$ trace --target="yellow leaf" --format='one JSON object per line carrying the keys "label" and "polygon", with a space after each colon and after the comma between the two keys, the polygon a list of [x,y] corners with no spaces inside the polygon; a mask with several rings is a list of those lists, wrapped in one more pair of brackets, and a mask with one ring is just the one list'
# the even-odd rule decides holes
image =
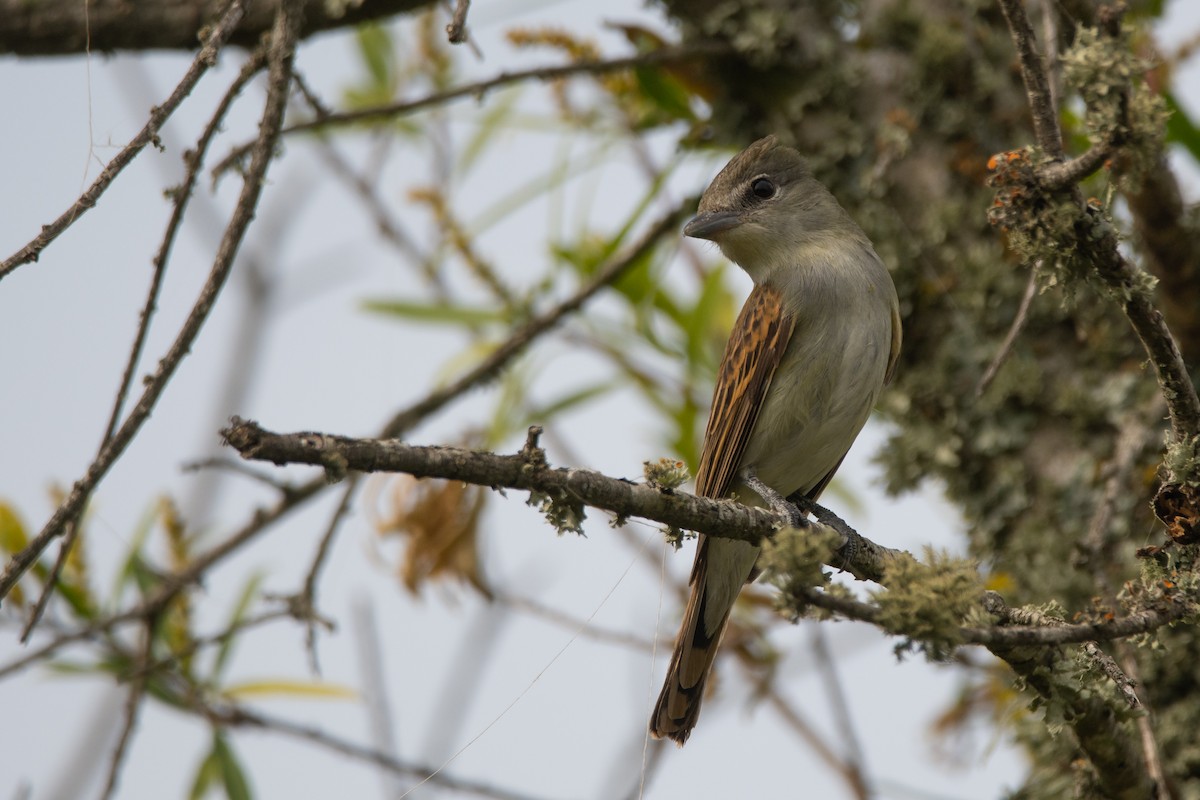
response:
{"label": "yellow leaf", "polygon": [[225,697],[234,698],[259,697],[266,696],[303,697],[317,699],[355,699],[359,694],[350,688],[337,684],[323,682],[282,679],[268,679],[256,681],[248,681],[229,685],[223,688],[222,693]]}
{"label": "yellow leaf", "polygon": [[0,501],[0,550],[9,553],[14,553],[23,549],[28,541],[27,533],[24,525],[13,507],[7,503]]}
{"label": "yellow leaf", "polygon": [[1004,572],[996,572],[989,576],[985,583],[985,588],[989,590],[1003,593],[1012,589],[1014,584],[1011,574]]}

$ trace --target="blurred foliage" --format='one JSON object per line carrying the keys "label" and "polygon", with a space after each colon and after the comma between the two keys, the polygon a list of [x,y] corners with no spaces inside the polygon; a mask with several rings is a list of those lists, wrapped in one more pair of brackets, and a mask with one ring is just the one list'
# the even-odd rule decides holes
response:
{"label": "blurred foliage", "polygon": [[[288,615],[263,602],[261,573],[252,573],[242,586],[217,634],[200,634],[192,609],[197,587],[178,584],[172,575],[186,572],[193,562],[199,537],[186,529],[172,500],[164,497],[152,504],[128,539],[129,543],[103,598],[91,584],[92,568],[83,545],[91,534],[85,518],[58,581],[50,590],[48,615],[54,615],[53,630],[76,628],[91,630],[82,660],[59,655],[46,664],[61,675],[107,675],[121,684],[142,677],[147,695],[168,707],[190,711],[203,704],[249,698],[352,699],[356,693],[344,687],[312,679],[270,678],[230,681],[229,674],[237,645],[261,624]],[[218,787],[231,799],[252,797],[250,783],[221,722],[212,717],[212,748],[198,766],[189,796],[200,799]],[[24,545],[28,538],[24,525],[11,505],[0,500],[0,553],[11,554]],[[41,595],[51,574],[53,559],[45,556],[32,567],[22,581],[22,593],[10,595],[16,608],[27,610],[28,598]],[[106,621],[128,610],[131,604],[143,606],[149,624],[120,631],[108,628]],[[136,640],[149,634],[149,644]]]}

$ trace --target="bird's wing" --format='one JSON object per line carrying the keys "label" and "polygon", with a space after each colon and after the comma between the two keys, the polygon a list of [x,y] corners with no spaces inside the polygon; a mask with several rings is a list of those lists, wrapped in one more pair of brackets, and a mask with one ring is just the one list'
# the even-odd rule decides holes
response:
{"label": "bird's wing", "polygon": [[784,310],[781,293],[774,288],[758,285],[751,293],[741,311],[725,350],[720,366],[696,477],[697,495],[722,499],[729,493],[767,391],[795,328],[795,318]]}
{"label": "bird's wing", "polygon": [[901,348],[902,340],[902,324],[898,305],[892,304],[891,317],[892,326],[889,358],[885,374],[884,385],[889,385],[893,378]]}
{"label": "bird's wing", "polygon": [[[743,307],[727,344],[719,369],[696,478],[697,495],[721,499],[729,494],[747,444],[771,382],[795,328],[795,317],[784,309],[781,292],[768,286],[756,285]],[[700,535],[691,577],[692,583],[705,568],[707,557],[706,537]]]}
{"label": "bird's wing", "polygon": [[[697,495],[724,498],[731,490],[748,441],[771,382],[795,329],[795,319],[784,310],[781,295],[773,289],[757,285],[742,309],[721,362],[696,479]],[[701,534],[691,577],[692,588],[668,674],[651,719],[650,730],[655,737],[667,736],[682,744],[696,723],[707,677],[737,592],[713,595],[709,592],[710,569],[735,574],[734,583],[738,587],[752,570],[758,549],[742,542],[721,542],[723,552],[709,565],[710,542]],[[708,605],[717,602],[717,611],[710,614]]]}

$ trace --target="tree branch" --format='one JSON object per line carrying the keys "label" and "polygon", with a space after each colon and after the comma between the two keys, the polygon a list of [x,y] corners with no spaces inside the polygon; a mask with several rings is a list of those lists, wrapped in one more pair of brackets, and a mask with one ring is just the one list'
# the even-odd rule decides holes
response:
{"label": "tree branch", "polygon": [[[111,442],[121,420],[121,414],[141,358],[163,283],[170,254],[210,144],[233,102],[251,78],[261,70],[266,60],[266,50],[261,48],[252,54],[222,98],[200,137],[194,149],[185,153],[186,174],[183,183],[175,190],[172,213],[158,251],[153,261],[154,270],[135,336],[101,443],[101,451]],[[25,642],[43,614],[79,533],[79,522],[77,518],[69,523],[57,559],[20,636],[20,641]],[[80,501],[81,506],[86,506],[90,496],[86,495]]]}
{"label": "tree branch", "polygon": [[[693,45],[685,47],[670,47],[626,57],[607,60],[581,61],[502,73],[487,79],[431,94],[420,98],[350,111],[320,115],[314,120],[289,126],[282,131],[283,137],[361,123],[388,120],[468,97],[478,100],[491,91],[505,86],[528,81],[551,81],[581,75],[600,75],[639,67],[680,62],[701,56],[727,52],[728,47],[713,45]],[[235,148],[211,170],[214,176],[220,176],[248,153],[252,143],[246,143]]]}
{"label": "tree branch", "polygon": [[[88,0],[87,4],[70,0],[0,0],[0,54],[56,56],[122,50],[193,50],[217,15],[219,7],[215,0]],[[431,0],[371,0],[367,2],[329,2],[325,0],[304,0],[302,7],[303,22],[298,37],[305,38],[325,30],[352,27],[360,23],[432,6]],[[278,4],[276,0],[245,0],[245,16],[230,37],[230,43],[250,50],[271,29]]]}
{"label": "tree branch", "polygon": [[255,212],[280,129],[290,84],[290,72],[299,22],[294,13],[280,13],[270,50],[268,92],[259,128],[260,133],[241,193],[217,251],[209,277],[171,347],[148,382],[141,398],[120,428],[89,466],[84,476],[75,483],[70,494],[35,538],[11,558],[0,575],[0,600],[7,596],[19,579],[49,545],[82,512],[84,500],[123,453],[148,418],[179,365],[190,350],[229,275],[242,240]]}
{"label": "tree branch", "polygon": [[1039,147],[1053,160],[1061,160],[1064,155],[1061,132],[1043,59],[1036,47],[1036,38],[1021,0],[999,0],[999,4],[1008,24],[1017,54],[1032,116],[1035,137]]}
{"label": "tree branch", "polygon": [[[89,188],[55,221],[43,227],[40,233],[23,248],[0,264],[0,280],[23,264],[36,261],[42,251],[97,202],[99,198],[125,167],[150,143],[158,144],[158,131],[193,89],[203,75],[215,64],[218,52],[231,36],[244,14],[244,0],[230,0],[217,25],[206,38],[205,43],[181,81],[163,104],[152,109],[148,122],[129,144],[109,162]],[[41,3],[19,3],[31,8],[39,8]],[[0,7],[0,20],[5,18],[4,10]]]}
{"label": "tree branch", "polygon": [[[355,439],[318,433],[274,434],[253,423],[235,418],[221,436],[245,458],[282,464],[295,463],[323,466],[329,478],[340,479],[350,472],[401,472],[416,476],[449,479],[495,488],[533,491],[550,515],[565,520],[564,529],[574,529],[581,517],[584,504],[619,515],[643,517],[675,527],[715,536],[757,543],[787,522],[784,516],[728,501],[715,500],[616,478],[585,469],[554,469],[547,466],[542,451],[528,444],[519,454],[506,456],[451,447],[410,445],[397,440]],[[840,548],[830,554],[826,563],[864,580],[880,581],[887,562],[904,554],[854,535]]]}

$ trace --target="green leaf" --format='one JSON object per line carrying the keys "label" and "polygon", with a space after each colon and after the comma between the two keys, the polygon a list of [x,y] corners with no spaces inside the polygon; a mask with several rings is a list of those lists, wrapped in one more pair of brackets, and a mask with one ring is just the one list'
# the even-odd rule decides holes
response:
{"label": "green leaf", "polygon": [[201,800],[208,792],[221,775],[221,768],[215,750],[210,750],[198,767],[189,792],[189,800]]}
{"label": "green leaf", "polygon": [[396,300],[371,300],[364,303],[363,308],[370,312],[423,322],[459,326],[476,326],[486,324],[502,323],[508,321],[508,315],[504,310],[497,308],[477,308],[462,306],[454,306],[441,303],[426,303],[398,299]]}
{"label": "green leaf", "polygon": [[381,25],[373,23],[359,25],[355,32],[359,53],[374,89],[391,88],[395,62],[395,49],[387,29]]}
{"label": "green leaf", "polygon": [[252,794],[243,769],[227,738],[217,729],[214,733],[213,753],[219,765],[222,780],[229,800],[251,800]]}
{"label": "green leaf", "polygon": [[1196,126],[1171,92],[1164,92],[1163,97],[1171,113],[1167,122],[1167,142],[1181,144],[1195,160],[1200,161],[1200,130]]}
{"label": "green leaf", "polygon": [[689,93],[679,82],[660,67],[640,67],[635,70],[636,79],[645,97],[672,118],[690,121],[694,120]]}

